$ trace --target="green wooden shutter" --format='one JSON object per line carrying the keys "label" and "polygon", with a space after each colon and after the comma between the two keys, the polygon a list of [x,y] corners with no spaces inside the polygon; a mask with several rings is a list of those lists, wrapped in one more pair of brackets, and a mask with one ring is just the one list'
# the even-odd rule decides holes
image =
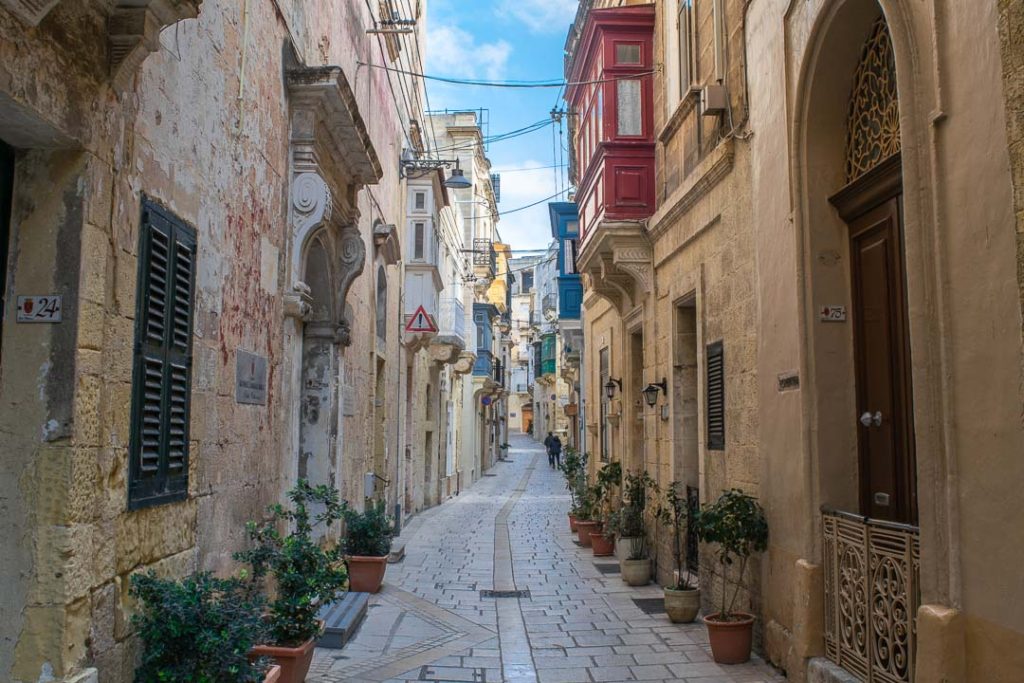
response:
{"label": "green wooden shutter", "polygon": [[707,346],[706,353],[706,373],[707,391],[706,395],[707,413],[707,449],[712,450],[725,450],[725,399],[723,343],[719,341]]}
{"label": "green wooden shutter", "polygon": [[194,302],[196,237],[194,231],[172,214],[144,198],[141,215],[131,441],[130,456],[129,506],[133,509],[186,498],[188,489],[188,460],[191,375],[191,348]]}

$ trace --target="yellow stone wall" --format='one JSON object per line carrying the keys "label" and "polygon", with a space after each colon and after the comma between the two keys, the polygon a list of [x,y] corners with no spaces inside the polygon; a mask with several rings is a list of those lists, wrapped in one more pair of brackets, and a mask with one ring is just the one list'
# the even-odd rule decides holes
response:
{"label": "yellow stone wall", "polygon": [[[400,336],[396,321],[379,344],[373,326],[377,260],[370,231],[374,218],[403,225],[403,199],[392,147],[405,124],[395,118],[385,75],[357,69],[353,45],[364,45],[363,11],[348,3],[266,3],[205,0],[199,16],[161,34],[162,48],[147,57],[122,92],[114,91],[109,78],[106,4],[61,1],[37,28],[28,28],[0,8],[0,100],[24,116],[0,120],[0,136],[18,148],[8,295],[62,293],[65,321],[51,326],[4,324],[0,384],[0,489],[6,530],[0,543],[0,680],[15,683],[62,678],[93,666],[104,683],[130,682],[138,645],[131,636],[128,590],[131,574],[151,569],[173,577],[202,568],[225,574],[236,567],[231,554],[245,545],[244,525],[279,499],[297,475],[292,406],[299,405],[288,353],[295,341],[286,328],[283,295],[290,290],[288,105],[282,82],[282,46],[291,36],[300,59],[311,65],[340,64],[350,80],[388,181],[358,196],[367,262],[346,300],[354,341],[342,354],[346,385],[382,388],[382,392],[358,392],[352,416],[341,417],[339,488],[344,498],[361,502],[364,472],[373,471],[375,398],[397,424]],[[198,235],[189,500],[131,512],[127,510],[128,451],[140,195],[159,201],[196,229]],[[236,348],[269,358],[267,406],[238,405],[234,398]],[[397,267],[389,266],[389,321],[399,320],[400,288]],[[48,126],[61,149],[45,150],[19,136]],[[398,430],[385,431],[386,473],[398,470]]]}

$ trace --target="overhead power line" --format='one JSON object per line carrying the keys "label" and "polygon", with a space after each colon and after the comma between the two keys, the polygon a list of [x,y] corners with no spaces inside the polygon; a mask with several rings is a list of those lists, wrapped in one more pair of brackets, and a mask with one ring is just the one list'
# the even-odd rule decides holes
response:
{"label": "overhead power line", "polygon": [[509,80],[505,81],[470,79],[463,79],[429,75],[381,65],[360,62],[360,64],[370,67],[436,81],[459,85],[505,88],[562,88],[582,85],[595,84],[625,80],[632,80],[652,75],[657,72],[653,70],[637,74],[601,79],[571,82],[567,82],[563,79],[553,80],[523,81]]}

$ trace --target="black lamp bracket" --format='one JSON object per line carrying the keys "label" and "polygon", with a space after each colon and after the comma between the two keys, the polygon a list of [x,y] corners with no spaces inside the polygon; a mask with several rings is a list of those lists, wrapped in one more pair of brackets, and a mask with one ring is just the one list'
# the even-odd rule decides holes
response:
{"label": "black lamp bracket", "polygon": [[423,173],[445,168],[459,167],[459,159],[402,159],[400,162],[400,177],[405,178],[412,177],[412,174],[416,174],[416,177],[420,177]]}

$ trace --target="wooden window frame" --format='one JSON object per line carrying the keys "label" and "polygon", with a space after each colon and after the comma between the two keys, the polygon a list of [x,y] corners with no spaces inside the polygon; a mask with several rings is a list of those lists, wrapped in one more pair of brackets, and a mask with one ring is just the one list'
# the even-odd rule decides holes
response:
{"label": "wooden window frame", "polygon": [[[197,243],[196,231],[175,215],[144,196],[141,205],[134,343],[128,489],[128,509],[134,510],[188,499],[192,363]],[[153,295],[159,291],[154,265],[160,249],[165,249],[166,268],[162,303]],[[149,424],[148,439],[156,455],[146,456],[147,434],[145,423]],[[167,244],[159,247],[161,239]]]}

